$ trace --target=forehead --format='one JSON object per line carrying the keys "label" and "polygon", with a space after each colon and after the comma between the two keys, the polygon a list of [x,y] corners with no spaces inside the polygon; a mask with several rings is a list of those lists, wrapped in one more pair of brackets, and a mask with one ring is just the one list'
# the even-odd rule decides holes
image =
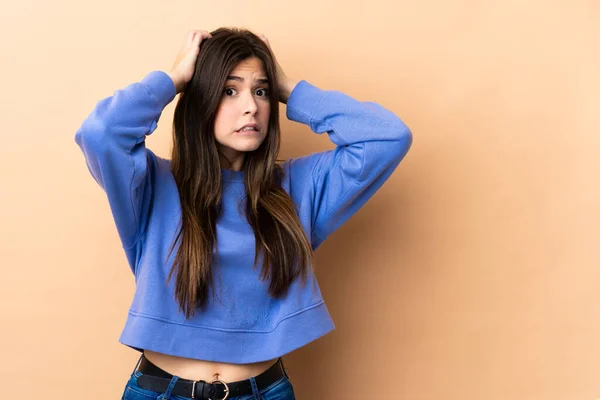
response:
{"label": "forehead", "polygon": [[262,61],[256,57],[252,57],[239,62],[232,70],[230,75],[234,75],[246,77],[249,77],[253,79],[260,77],[264,77],[266,75]]}

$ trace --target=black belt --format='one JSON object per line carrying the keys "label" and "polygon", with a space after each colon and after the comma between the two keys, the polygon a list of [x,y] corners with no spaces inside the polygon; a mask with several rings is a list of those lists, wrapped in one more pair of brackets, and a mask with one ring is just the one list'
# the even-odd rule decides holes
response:
{"label": "black belt", "polygon": [[[229,398],[243,396],[252,394],[253,390],[249,379],[241,381],[227,383],[219,380],[215,380],[211,382],[201,381],[196,381],[180,378],[176,383],[172,391],[173,395],[181,396],[196,399],[200,399],[223,400]],[[164,392],[168,387],[173,376],[152,363],[143,355],[138,370],[142,375],[137,380],[139,386],[144,389],[157,392]],[[286,376],[281,357],[277,362],[267,370],[254,378],[258,391],[266,388],[281,378]]]}

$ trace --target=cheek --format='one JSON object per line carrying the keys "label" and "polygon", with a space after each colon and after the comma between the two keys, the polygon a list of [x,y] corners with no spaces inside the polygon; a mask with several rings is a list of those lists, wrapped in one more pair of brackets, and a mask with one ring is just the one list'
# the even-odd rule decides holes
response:
{"label": "cheek", "polygon": [[260,115],[263,123],[268,122],[270,117],[270,107],[269,103],[267,103],[261,105]]}
{"label": "cheek", "polygon": [[215,131],[218,135],[218,133],[225,133],[231,129],[232,121],[232,113],[230,108],[226,107],[220,107],[217,112],[215,118]]}

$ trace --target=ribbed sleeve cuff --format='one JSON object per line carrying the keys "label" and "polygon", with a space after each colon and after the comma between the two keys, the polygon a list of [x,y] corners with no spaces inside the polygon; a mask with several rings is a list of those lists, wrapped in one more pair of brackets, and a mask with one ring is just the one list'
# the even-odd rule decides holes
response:
{"label": "ribbed sleeve cuff", "polygon": [[288,99],[286,113],[287,118],[293,121],[309,125],[318,103],[325,92],[322,90],[302,79],[293,89]]}
{"label": "ribbed sleeve cuff", "polygon": [[171,78],[163,71],[152,71],[140,82],[148,87],[153,95],[163,108],[172,101],[177,93],[175,86]]}

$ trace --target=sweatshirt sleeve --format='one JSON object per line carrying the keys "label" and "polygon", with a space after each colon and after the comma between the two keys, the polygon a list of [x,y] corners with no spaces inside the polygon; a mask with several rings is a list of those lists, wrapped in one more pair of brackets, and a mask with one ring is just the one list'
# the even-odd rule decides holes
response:
{"label": "sweatshirt sleeve", "polygon": [[313,132],[320,134],[326,132],[336,148],[332,150],[312,154],[293,160],[290,167],[293,175],[304,176],[303,180],[313,186],[312,203],[312,241],[314,249],[344,223],[366,203],[390,176],[408,151],[412,143],[412,134],[405,124],[394,114],[376,103],[358,101],[338,91],[324,91],[302,80],[296,85],[288,100],[286,112],[288,119],[308,125]]}
{"label": "sweatshirt sleeve", "polygon": [[152,183],[147,174],[149,159],[153,154],[145,148],[145,137],[154,131],[164,107],[172,101],[176,94],[175,86],[169,76],[161,71],[152,71],[143,80],[116,91],[113,95],[99,101],[91,113],[84,121],[75,134],[75,140],[83,152],[87,166],[93,177],[106,193],[122,244],[126,248],[131,247],[139,238],[147,217]]}

